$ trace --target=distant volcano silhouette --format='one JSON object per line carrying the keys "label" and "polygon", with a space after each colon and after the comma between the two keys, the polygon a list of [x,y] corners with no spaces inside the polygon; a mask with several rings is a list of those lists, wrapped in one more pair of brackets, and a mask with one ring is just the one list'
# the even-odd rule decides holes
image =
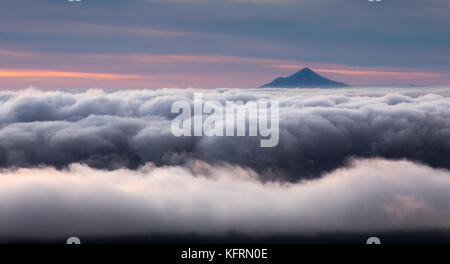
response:
{"label": "distant volcano silhouette", "polygon": [[299,87],[316,88],[320,87],[321,88],[346,87],[350,87],[347,84],[330,80],[314,72],[309,68],[307,67],[290,76],[285,78],[281,77],[277,78],[273,81],[262,86],[259,88],[269,88],[267,87],[276,88],[295,88]]}

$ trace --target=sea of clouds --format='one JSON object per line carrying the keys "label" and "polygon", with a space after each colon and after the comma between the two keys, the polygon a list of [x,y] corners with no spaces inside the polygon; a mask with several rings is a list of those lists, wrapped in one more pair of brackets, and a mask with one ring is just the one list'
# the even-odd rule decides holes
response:
{"label": "sea of clouds", "polygon": [[[353,88],[348,89],[305,89],[271,90],[218,89],[210,90],[176,89],[103,91],[94,89],[85,91],[45,91],[35,89],[0,91],[0,239],[59,238],[68,235],[113,236],[145,234],[222,234],[230,232],[258,235],[333,232],[354,232],[420,230],[450,230],[450,88]],[[258,137],[174,137],[171,133],[171,104],[178,100],[192,101],[194,93],[202,92],[204,100],[235,101],[278,100],[280,107],[280,133],[278,147],[260,149]]]}
{"label": "sea of clouds", "polygon": [[190,170],[179,166],[157,167],[149,164],[137,170],[122,169],[111,171],[94,169],[85,165],[75,164],[63,171],[52,168],[41,168],[9,170],[0,172],[0,241],[34,240],[61,240],[74,235],[83,238],[102,238],[126,236],[179,235],[225,236],[230,233],[260,237],[290,235],[302,235],[311,236],[330,233],[351,233],[380,234],[385,232],[450,231],[450,172],[431,168],[406,161],[375,160],[355,160],[346,169],[339,169],[317,180],[298,183],[261,182],[253,170],[230,165],[226,166],[214,166],[200,161],[192,162]]}
{"label": "sea of clouds", "polygon": [[174,137],[170,131],[171,120],[177,115],[171,114],[172,103],[178,100],[191,101],[196,90],[172,89],[106,92],[101,90],[89,90],[85,92],[41,91],[31,89],[11,92],[5,91],[0,92],[0,167],[31,167],[39,165],[48,165],[62,168],[72,163],[83,163],[95,168],[115,169],[124,167],[135,169],[149,161],[159,165],[181,165],[192,159],[202,160],[210,164],[227,163],[251,168],[263,176],[294,181],[306,178],[314,178],[345,165],[346,160],[351,157],[368,158],[379,157],[391,159],[408,159],[438,168],[450,168],[450,102],[450,93],[448,89],[374,89],[363,88],[339,90],[242,90],[236,89],[202,90],[204,101],[211,100],[225,101],[229,100],[246,102],[261,99],[279,100],[280,106],[280,141],[276,148],[260,148],[258,137]]}

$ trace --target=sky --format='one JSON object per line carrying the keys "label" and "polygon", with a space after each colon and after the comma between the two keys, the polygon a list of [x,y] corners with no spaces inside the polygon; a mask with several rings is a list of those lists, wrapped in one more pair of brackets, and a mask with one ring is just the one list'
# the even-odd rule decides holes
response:
{"label": "sky", "polygon": [[47,88],[107,88],[122,89],[172,87],[196,87],[207,88],[230,87],[257,87],[279,76],[287,76],[304,67],[310,67],[325,77],[353,85],[450,85],[450,2],[445,0],[384,0],[380,3],[361,0],[126,0],[83,0],[79,3],[65,0],[3,0],[0,12],[0,89],[13,89],[30,87]]}

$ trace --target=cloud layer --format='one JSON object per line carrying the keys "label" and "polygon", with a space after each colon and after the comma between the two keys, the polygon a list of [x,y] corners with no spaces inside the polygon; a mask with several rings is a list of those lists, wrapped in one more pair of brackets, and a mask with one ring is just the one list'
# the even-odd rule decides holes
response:
{"label": "cloud layer", "polygon": [[64,171],[47,168],[4,170],[0,174],[0,241],[19,239],[63,239],[71,236],[104,238],[121,236],[166,235],[185,235],[189,234],[222,236],[230,232],[256,236],[285,235],[313,235],[321,233],[346,232],[350,233],[431,230],[450,231],[450,192],[450,171],[432,169],[406,161],[368,160],[356,160],[350,168],[337,170],[318,180],[294,184],[260,183],[254,171],[230,165],[212,166],[200,161],[191,161],[190,170],[180,166],[156,167],[150,163],[138,170],[123,169],[112,171],[96,170],[83,165],[74,164]]}
{"label": "cloud layer", "polygon": [[[256,90],[220,89],[205,90],[187,89],[134,90],[43,91],[34,89],[0,92],[0,236],[0,242],[28,240],[62,240],[70,236],[102,238],[121,237],[194,235],[223,237],[230,233],[248,236],[285,236],[345,233],[352,234],[371,234],[383,232],[450,232],[450,171],[450,142],[450,90],[446,88],[352,88],[331,90],[321,89]],[[247,102],[260,99],[278,100],[280,107],[280,142],[276,148],[260,148],[260,139],[255,137],[174,137],[170,132],[171,121],[175,116],[169,110],[176,99],[192,102],[194,93],[202,92],[203,100],[227,100]]]}
{"label": "cloud layer", "polygon": [[47,165],[63,168],[73,163],[87,164],[92,167],[109,169],[124,168],[135,169],[146,163],[151,162],[157,165],[182,165],[191,159],[202,160],[212,165],[224,163],[251,168],[263,178],[285,179],[291,181],[316,177],[343,166],[349,157],[364,158],[379,157],[391,159],[407,159],[423,163],[433,167],[450,168],[450,141],[450,120],[450,101],[448,89],[384,89],[355,88],[344,90],[234,90],[230,89],[203,90],[204,100],[240,100],[246,102],[263,98],[278,100],[280,104],[280,144],[274,148],[260,148],[258,137],[174,137],[170,131],[171,120],[175,116],[169,112],[172,104],[176,100],[192,101],[194,90],[180,90],[174,89],[107,92],[100,90],[77,92],[26,90],[0,92],[0,166],[5,168]]}

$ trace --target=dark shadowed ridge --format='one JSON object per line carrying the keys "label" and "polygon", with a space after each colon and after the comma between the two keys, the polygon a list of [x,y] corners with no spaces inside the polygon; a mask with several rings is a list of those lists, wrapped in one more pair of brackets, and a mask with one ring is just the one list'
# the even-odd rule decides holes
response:
{"label": "dark shadowed ridge", "polygon": [[285,78],[281,77],[277,78],[273,81],[262,86],[259,88],[266,88],[270,87],[275,88],[295,88],[302,87],[315,88],[319,87],[323,88],[336,87],[349,87],[349,85],[331,80],[321,76],[307,67],[290,76]]}

